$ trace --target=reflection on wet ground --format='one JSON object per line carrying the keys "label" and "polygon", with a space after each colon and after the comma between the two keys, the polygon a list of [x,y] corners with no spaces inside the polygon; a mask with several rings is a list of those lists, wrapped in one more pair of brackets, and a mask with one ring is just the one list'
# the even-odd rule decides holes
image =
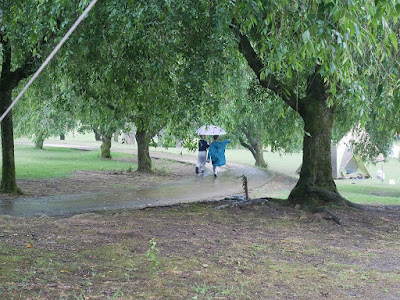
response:
{"label": "reflection on wet ground", "polygon": [[0,214],[7,214],[17,216],[67,216],[80,213],[109,210],[140,208],[151,206],[158,206],[199,201],[219,199],[236,194],[243,193],[242,182],[242,175],[247,176],[250,190],[262,186],[272,179],[272,175],[266,171],[261,170],[253,167],[234,164],[234,167],[228,165],[223,172],[219,173],[219,177],[215,178],[210,170],[206,170],[206,174],[202,176],[195,175],[179,182],[172,184],[158,186],[150,188],[143,188],[135,190],[121,190],[110,192],[95,193],[28,198],[22,198],[15,200],[0,200]]}

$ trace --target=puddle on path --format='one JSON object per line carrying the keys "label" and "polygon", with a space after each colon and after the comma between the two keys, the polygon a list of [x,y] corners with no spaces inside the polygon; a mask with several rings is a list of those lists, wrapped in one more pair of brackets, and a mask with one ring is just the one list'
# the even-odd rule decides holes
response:
{"label": "puddle on path", "polygon": [[265,171],[252,167],[244,166],[234,168],[230,168],[221,173],[215,179],[211,171],[207,170],[205,176],[194,176],[173,184],[161,185],[150,188],[143,188],[135,190],[120,190],[109,192],[68,195],[61,195],[44,197],[28,198],[22,198],[15,200],[0,200],[0,214],[6,214],[16,216],[67,216],[82,213],[108,210],[141,208],[151,206],[166,205],[178,203],[185,203],[206,200],[221,199],[227,196],[243,193],[242,182],[242,175],[247,176],[250,191],[265,184],[272,179],[272,175]]}

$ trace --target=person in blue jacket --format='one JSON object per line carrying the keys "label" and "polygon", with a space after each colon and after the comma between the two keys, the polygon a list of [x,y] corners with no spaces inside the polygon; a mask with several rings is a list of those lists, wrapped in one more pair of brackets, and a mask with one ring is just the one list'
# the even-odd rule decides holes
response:
{"label": "person in blue jacket", "polygon": [[195,170],[196,174],[199,174],[199,171],[201,171],[201,174],[204,175],[206,159],[207,154],[207,150],[209,146],[209,144],[205,139],[205,135],[201,135],[201,139],[200,139],[198,144],[199,148],[198,153],[198,162]]}
{"label": "person in blue jacket", "polygon": [[210,144],[207,158],[207,162],[209,162],[211,157],[211,159],[213,167],[214,175],[216,178],[220,168],[220,167],[226,164],[225,153],[225,149],[226,145],[231,141],[228,139],[223,142],[218,141],[219,136],[217,135],[213,135],[214,141]]}

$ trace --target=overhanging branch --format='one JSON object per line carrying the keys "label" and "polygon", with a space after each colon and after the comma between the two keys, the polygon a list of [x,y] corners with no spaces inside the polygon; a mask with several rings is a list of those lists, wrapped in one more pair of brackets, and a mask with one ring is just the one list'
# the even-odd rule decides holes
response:
{"label": "overhanging branch", "polygon": [[282,100],[288,104],[292,108],[297,111],[297,95],[281,82],[271,73],[265,76],[265,78],[261,78],[261,74],[264,67],[264,65],[261,59],[257,54],[251,44],[248,37],[240,32],[238,28],[234,26],[230,26],[232,30],[238,39],[238,44],[239,50],[243,55],[247,61],[249,65],[256,75],[261,85],[266,88],[270,90],[282,98]]}

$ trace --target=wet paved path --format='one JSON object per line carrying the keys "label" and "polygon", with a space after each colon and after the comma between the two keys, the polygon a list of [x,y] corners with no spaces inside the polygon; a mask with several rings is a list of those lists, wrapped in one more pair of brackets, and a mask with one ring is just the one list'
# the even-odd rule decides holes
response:
{"label": "wet paved path", "polygon": [[[7,214],[17,216],[67,216],[81,213],[110,210],[128,209],[149,207],[210,200],[217,200],[229,196],[243,193],[242,182],[242,175],[247,175],[249,190],[253,190],[267,183],[273,178],[272,174],[266,171],[250,166],[232,163],[228,163],[219,174],[218,178],[214,178],[211,170],[207,168],[205,176],[194,175],[172,184],[171,183],[152,187],[124,190],[109,192],[92,193],[29,198],[22,198],[14,200],[0,200],[0,214]],[[159,158],[164,158],[191,163],[196,163],[196,157],[188,155],[184,156],[161,152],[152,152],[150,157]],[[120,149],[114,149],[114,151],[123,152],[127,152]],[[208,168],[212,164],[207,164]]]}

